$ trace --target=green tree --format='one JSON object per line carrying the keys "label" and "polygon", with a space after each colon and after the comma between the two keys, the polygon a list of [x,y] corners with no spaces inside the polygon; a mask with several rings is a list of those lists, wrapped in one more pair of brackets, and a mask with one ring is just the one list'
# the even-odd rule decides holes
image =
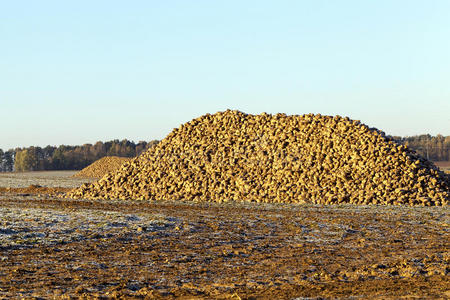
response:
{"label": "green tree", "polygon": [[12,172],[14,169],[14,164],[15,150],[11,149],[4,153],[4,171],[8,172]]}
{"label": "green tree", "polygon": [[4,152],[1,148],[0,151],[0,172],[4,172]]}
{"label": "green tree", "polygon": [[66,150],[66,146],[62,145],[55,150],[52,157],[53,167],[54,170],[61,170],[65,169],[66,165],[66,159],[64,155],[64,153]]}

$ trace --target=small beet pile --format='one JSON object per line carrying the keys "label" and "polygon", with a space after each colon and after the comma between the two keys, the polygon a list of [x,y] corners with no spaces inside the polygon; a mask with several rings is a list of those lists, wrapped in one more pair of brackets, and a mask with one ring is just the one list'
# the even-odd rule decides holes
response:
{"label": "small beet pile", "polygon": [[78,178],[100,178],[104,176],[110,172],[116,171],[126,162],[130,161],[132,158],[113,156],[106,156],[99,159],[72,176]]}
{"label": "small beet pile", "polygon": [[68,193],[66,197],[96,199],[185,200],[223,202],[228,201],[247,201],[277,203],[307,203],[330,204],[347,203],[360,204],[447,205],[450,194],[450,178],[433,164],[406,147],[386,137],[383,132],[347,118],[308,114],[304,115],[267,114],[253,115],[229,110],[199,117],[175,129],[156,146],[124,165],[116,172],[107,174],[97,182],[84,185]]}

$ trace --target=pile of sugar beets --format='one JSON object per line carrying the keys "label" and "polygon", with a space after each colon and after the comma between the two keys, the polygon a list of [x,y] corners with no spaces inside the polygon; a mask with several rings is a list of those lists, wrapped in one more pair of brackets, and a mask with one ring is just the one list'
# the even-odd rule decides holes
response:
{"label": "pile of sugar beets", "polygon": [[247,201],[277,203],[307,203],[330,204],[346,203],[361,204],[397,204],[432,206],[448,204],[450,193],[450,176],[440,171],[435,165],[404,146],[386,137],[384,133],[348,118],[309,114],[305,115],[265,114],[253,115],[231,110],[214,114],[207,114],[191,121],[174,130],[156,146],[124,165],[118,171],[109,173],[97,182],[84,185],[68,193],[65,197],[74,198],[103,199],[182,200],[226,202],[224,201]]}
{"label": "pile of sugar beets", "polygon": [[115,171],[121,167],[124,163],[129,161],[132,159],[127,157],[110,156],[106,156],[99,159],[94,162],[78,172],[71,177],[78,178],[99,178],[110,172]]}

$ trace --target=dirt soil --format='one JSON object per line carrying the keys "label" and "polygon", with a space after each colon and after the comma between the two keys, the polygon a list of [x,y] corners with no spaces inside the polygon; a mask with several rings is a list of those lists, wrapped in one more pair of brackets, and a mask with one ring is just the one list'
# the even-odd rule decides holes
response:
{"label": "dirt soil", "polygon": [[95,179],[85,178],[70,178],[79,171],[35,171],[33,172],[6,172],[4,173],[0,172],[0,187],[8,188],[23,188],[28,187],[32,185],[38,185],[44,187],[72,188],[79,187],[82,183],[86,183],[95,181]]}
{"label": "dirt soil", "polygon": [[[0,298],[96,298],[175,299],[302,299],[307,298],[360,299],[415,299],[419,298],[448,299],[450,295],[450,228],[449,207],[358,206],[352,205],[331,206],[282,204],[165,202],[98,200],[93,201],[59,199],[52,193],[43,193],[43,187],[67,187],[69,173],[47,180],[48,186],[44,186],[40,180],[29,180],[23,188],[41,183],[40,192],[19,193],[20,189],[0,190]],[[5,179],[0,176],[0,186],[5,187]]]}
{"label": "dirt soil", "polygon": [[436,166],[438,166],[440,169],[448,174],[450,174],[450,161],[438,161],[434,162]]}

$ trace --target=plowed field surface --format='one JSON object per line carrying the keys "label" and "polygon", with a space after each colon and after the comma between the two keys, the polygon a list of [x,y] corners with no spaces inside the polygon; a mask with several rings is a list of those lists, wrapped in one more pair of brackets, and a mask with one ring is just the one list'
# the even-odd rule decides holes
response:
{"label": "plowed field surface", "polygon": [[[65,200],[46,193],[21,193],[11,190],[0,192],[0,298],[77,298],[83,296],[105,298],[120,297],[142,299],[162,298],[209,299],[294,299],[310,298],[373,299],[423,298],[446,299],[450,297],[450,254],[449,209],[445,207],[353,206],[286,205],[241,203],[209,204],[181,202],[105,201]],[[69,174],[61,173],[60,177],[40,175],[47,178],[42,182],[28,174],[26,184],[10,186],[18,188],[40,183],[45,187],[69,187],[80,183]],[[5,187],[3,179],[0,175],[0,187]]]}

